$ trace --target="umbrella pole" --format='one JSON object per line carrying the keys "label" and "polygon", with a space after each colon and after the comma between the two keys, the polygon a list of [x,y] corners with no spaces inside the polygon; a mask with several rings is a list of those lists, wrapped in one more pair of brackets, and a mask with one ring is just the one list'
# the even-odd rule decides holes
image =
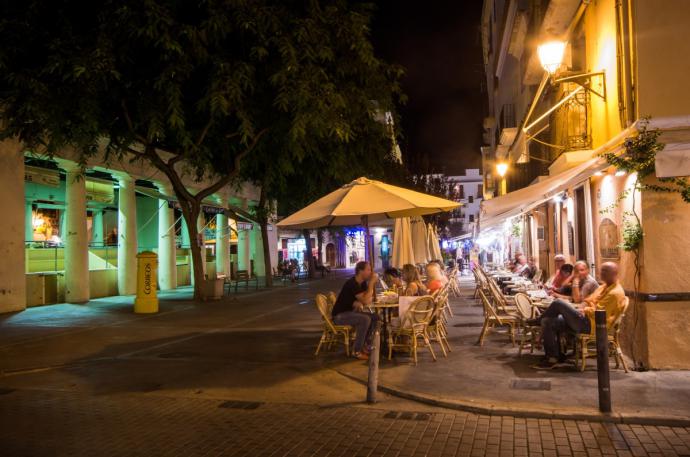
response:
{"label": "umbrella pole", "polygon": [[[380,322],[377,321],[372,338],[372,350],[370,354],[368,371],[367,394],[366,402],[371,404],[375,403],[377,394],[378,384],[379,361],[380,349]],[[370,239],[368,217],[366,215],[361,218],[362,225],[365,230],[365,257],[370,263],[372,270],[374,269],[374,255],[373,246]]]}
{"label": "umbrella pole", "polygon": [[368,216],[366,215],[361,217],[361,223],[364,228],[365,232],[365,260],[369,261],[373,271],[374,267],[373,250],[370,241],[370,234],[369,229]]}

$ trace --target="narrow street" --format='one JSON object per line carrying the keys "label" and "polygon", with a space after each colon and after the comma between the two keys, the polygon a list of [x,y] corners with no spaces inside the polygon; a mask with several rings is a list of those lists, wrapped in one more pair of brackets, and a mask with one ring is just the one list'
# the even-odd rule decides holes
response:
{"label": "narrow street", "polygon": [[[0,325],[0,439],[3,443],[3,455],[435,455],[690,455],[690,428],[617,424],[570,420],[481,415],[419,403],[380,393],[377,405],[364,404],[365,386],[338,373],[366,368],[362,362],[348,361],[339,350],[313,357],[321,322],[312,301],[316,291],[337,290],[344,277],[340,276],[267,291],[244,293],[201,305],[192,305],[181,291],[163,298],[160,314],[143,317],[133,315],[127,297],[93,301],[88,306],[60,305],[30,309],[20,314],[3,316]],[[396,359],[395,366],[427,374],[447,372],[458,352],[469,350],[459,346],[450,357],[434,363],[425,355],[416,369],[404,355]],[[381,383],[391,382],[390,363],[382,362]],[[505,335],[498,334],[488,345],[502,344]],[[452,345],[463,345],[461,335],[451,336]],[[462,301],[453,300],[457,312]]]}

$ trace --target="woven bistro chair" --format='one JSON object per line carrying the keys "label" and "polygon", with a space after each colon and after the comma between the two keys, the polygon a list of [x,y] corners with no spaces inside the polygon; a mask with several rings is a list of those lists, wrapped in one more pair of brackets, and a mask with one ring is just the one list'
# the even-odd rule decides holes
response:
{"label": "woven bistro chair", "polygon": [[[623,356],[619,340],[621,325],[629,304],[629,299],[627,296],[622,310],[607,332],[609,347],[609,356],[614,355],[617,369],[622,365],[625,373],[628,373],[628,368]],[[576,337],[576,364],[582,372],[586,367],[586,359],[589,357],[596,357],[596,329],[592,328],[590,334],[578,334]]]}
{"label": "woven bistro chair", "polygon": [[528,340],[530,344],[530,353],[534,353],[534,349],[538,342],[541,332],[541,326],[527,325],[527,320],[536,317],[535,308],[529,296],[524,293],[518,293],[515,297],[515,303],[518,314],[520,318],[520,338],[518,355],[521,356],[523,350]]}
{"label": "woven bistro chair", "polygon": [[482,347],[485,336],[495,327],[508,327],[510,337],[512,345],[515,346],[515,331],[519,324],[520,320],[519,316],[499,313],[493,306],[484,292],[480,289],[479,293],[484,309],[484,316],[485,320],[477,343]]}
{"label": "woven bistro chair", "polygon": [[424,296],[415,300],[409,307],[403,316],[400,317],[400,326],[391,328],[391,342],[389,345],[389,350],[388,359],[392,360],[392,353],[394,349],[404,349],[408,351],[413,358],[415,365],[417,365],[418,360],[417,356],[418,340],[421,337],[424,343],[428,348],[434,361],[436,361],[436,357],[430,342],[428,334],[428,327],[433,317],[435,305],[432,296]]}
{"label": "woven bistro chair", "polygon": [[513,297],[508,298],[500,289],[496,282],[495,283],[492,278],[488,283],[489,294],[496,308],[502,312],[508,314],[517,314],[517,310],[514,301]]}
{"label": "woven bistro chair", "polygon": [[447,339],[447,329],[446,325],[447,321],[446,313],[443,311],[449,306],[448,297],[448,290],[443,289],[435,296],[434,301],[435,306],[433,316],[431,321],[427,328],[427,331],[430,341],[434,341],[438,343],[441,348],[444,357],[447,357],[447,352],[451,352],[451,349]]}
{"label": "woven bistro chair", "polygon": [[345,325],[335,325],[331,317],[332,306],[326,296],[322,294],[316,294],[316,305],[321,315],[323,322],[323,330],[321,338],[316,349],[315,356],[318,355],[322,346],[327,345],[329,349],[335,343],[342,342],[345,348],[346,356],[350,356],[350,345],[355,335],[355,331],[353,327]]}
{"label": "woven bistro chair", "polygon": [[329,315],[333,308],[337,299],[337,296],[335,292],[331,291],[330,290],[327,294],[327,298],[329,305]]}

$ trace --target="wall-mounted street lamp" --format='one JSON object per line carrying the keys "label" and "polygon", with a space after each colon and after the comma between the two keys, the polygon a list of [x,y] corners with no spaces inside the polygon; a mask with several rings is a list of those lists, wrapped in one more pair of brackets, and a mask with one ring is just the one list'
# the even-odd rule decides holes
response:
{"label": "wall-mounted street lamp", "polygon": [[551,75],[555,74],[562,64],[566,46],[566,43],[562,41],[549,41],[538,46],[537,51],[542,67]]}
{"label": "wall-mounted street lamp", "polygon": [[505,177],[506,174],[508,169],[508,164],[505,162],[500,162],[496,164],[496,169],[497,173],[501,178]]}
{"label": "wall-mounted street lamp", "polygon": [[[548,72],[551,77],[551,81],[555,85],[565,82],[571,82],[576,84],[605,100],[606,96],[605,73],[603,71],[599,72],[589,72],[581,73],[564,71],[560,71],[563,66],[563,60],[567,43],[559,40],[552,40],[539,45],[537,49],[537,53],[542,67]],[[601,77],[601,83],[602,91],[600,92],[592,88],[592,77]]]}

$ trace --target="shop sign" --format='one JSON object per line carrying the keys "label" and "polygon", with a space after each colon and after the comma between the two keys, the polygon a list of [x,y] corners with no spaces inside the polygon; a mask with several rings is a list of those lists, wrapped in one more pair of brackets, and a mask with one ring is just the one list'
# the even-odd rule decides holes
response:
{"label": "shop sign", "polygon": [[57,188],[60,184],[59,171],[29,166],[25,166],[25,182],[39,184]]}

